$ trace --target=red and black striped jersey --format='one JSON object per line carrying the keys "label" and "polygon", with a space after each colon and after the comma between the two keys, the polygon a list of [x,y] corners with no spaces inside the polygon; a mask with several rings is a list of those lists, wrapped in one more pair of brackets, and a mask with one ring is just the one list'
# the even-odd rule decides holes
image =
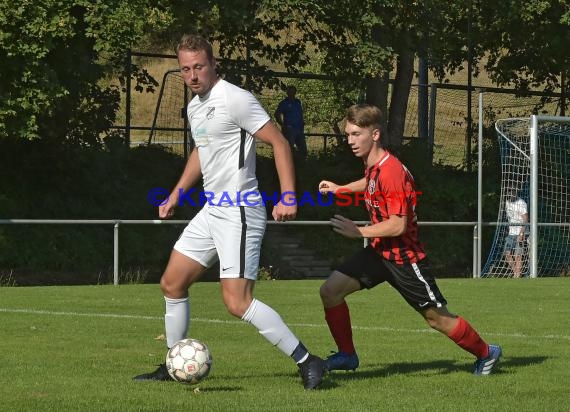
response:
{"label": "red and black striped jersey", "polygon": [[384,258],[399,264],[410,263],[415,263],[425,258],[426,254],[423,246],[418,239],[418,232],[417,217],[415,211],[417,196],[413,177],[406,167],[392,154],[387,154],[374,165],[366,169],[365,174],[366,180],[365,201],[372,225],[388,219],[390,215],[407,216],[407,229],[401,236],[370,239],[370,245]]}

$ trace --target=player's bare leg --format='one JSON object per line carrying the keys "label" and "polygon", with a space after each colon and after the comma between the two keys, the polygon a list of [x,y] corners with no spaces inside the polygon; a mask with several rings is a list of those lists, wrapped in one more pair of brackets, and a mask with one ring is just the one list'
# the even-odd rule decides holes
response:
{"label": "player's bare leg", "polygon": [[448,336],[451,332],[456,326],[458,322],[458,317],[455,315],[449,312],[446,306],[444,306],[439,308],[431,307],[421,312],[420,312],[430,327]]}
{"label": "player's bare leg", "polygon": [[253,297],[254,280],[242,279],[221,279],[221,284],[223,299],[227,309],[233,315],[240,318],[256,327],[262,336],[288,356],[292,357],[299,367],[305,389],[313,389],[319,386],[322,381],[324,373],[324,361],[318,357],[311,354],[287,326],[277,312],[267,305]]}
{"label": "player's bare leg", "polygon": [[506,252],[505,255],[505,259],[507,263],[513,274],[513,277],[519,277],[517,276],[516,275],[516,267],[515,258],[513,258],[513,256],[510,252]]}
{"label": "player's bare leg", "polygon": [[220,283],[223,301],[229,313],[241,319],[251,304],[253,299],[253,290],[256,283],[252,280],[240,278],[241,279],[221,279]]}
{"label": "player's bare leg", "polygon": [[519,278],[521,277],[522,269],[522,255],[520,254],[515,254],[514,257],[513,276],[515,278]]}
{"label": "player's bare leg", "polygon": [[320,289],[320,296],[324,307],[327,308],[333,307],[344,302],[345,297],[361,289],[360,283],[356,280],[338,271],[333,271],[331,274],[323,284]]}

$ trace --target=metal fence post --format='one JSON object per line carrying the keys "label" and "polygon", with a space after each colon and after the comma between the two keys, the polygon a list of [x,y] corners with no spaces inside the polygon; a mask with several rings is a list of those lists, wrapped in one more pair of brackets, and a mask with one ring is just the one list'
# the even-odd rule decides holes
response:
{"label": "metal fence post", "polygon": [[479,279],[481,276],[482,244],[483,228],[482,230],[483,214],[483,92],[480,90],[478,105],[479,109],[478,130],[478,184],[477,182],[478,190],[478,197],[477,202],[478,206],[477,219],[478,225],[477,238],[477,252],[476,259],[477,257],[476,272],[474,273]]}
{"label": "metal fence post", "polygon": [[433,160],[435,139],[435,121],[436,115],[437,93],[437,86],[435,83],[431,83],[430,88],[429,118],[428,121],[428,153],[430,164],[433,164]]}
{"label": "metal fence post", "polygon": [[184,131],[184,159],[187,160],[189,155],[188,144],[189,137],[188,134],[188,122],[187,109],[189,97],[188,94],[188,89],[184,82],[183,84],[184,90],[184,106],[181,111],[181,115],[183,119]]}
{"label": "metal fence post", "polygon": [[126,59],[126,80],[125,88],[126,94],[125,117],[125,145],[130,148],[131,138],[131,83],[132,61],[132,53],[131,49],[128,49]]}
{"label": "metal fence post", "polygon": [[119,285],[119,226],[120,224],[117,220],[114,225],[114,240],[113,265],[114,281],[114,285]]}
{"label": "metal fence post", "polygon": [[538,115],[531,115],[530,136],[530,160],[531,164],[530,177],[530,206],[529,210],[530,214],[530,236],[531,240],[530,245],[530,277],[535,279],[538,275],[538,243],[539,239],[538,232],[538,161],[539,150],[538,145]]}
{"label": "metal fence post", "polygon": [[418,137],[425,143],[428,139],[428,123],[429,100],[428,79],[428,66],[426,57],[419,57],[419,67],[418,71],[419,73],[418,96]]}
{"label": "metal fence post", "polygon": [[477,278],[481,276],[480,275],[478,269],[477,260],[478,262],[478,235],[479,231],[478,228],[478,224],[475,224],[473,228],[473,278]]}

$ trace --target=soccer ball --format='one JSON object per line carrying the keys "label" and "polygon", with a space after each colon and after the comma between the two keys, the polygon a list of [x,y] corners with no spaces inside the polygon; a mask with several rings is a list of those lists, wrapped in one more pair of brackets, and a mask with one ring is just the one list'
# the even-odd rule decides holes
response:
{"label": "soccer ball", "polygon": [[184,339],[175,343],[169,350],[166,356],[166,367],[171,377],[175,380],[182,383],[194,384],[202,380],[208,376],[212,366],[212,357],[210,352],[206,345],[198,340],[194,339]]}

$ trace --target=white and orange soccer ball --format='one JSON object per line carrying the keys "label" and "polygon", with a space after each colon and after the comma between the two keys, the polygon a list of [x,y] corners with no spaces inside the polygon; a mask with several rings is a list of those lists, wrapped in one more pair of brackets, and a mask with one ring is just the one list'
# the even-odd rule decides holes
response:
{"label": "white and orange soccer ball", "polygon": [[175,380],[182,383],[195,384],[207,377],[211,370],[212,366],[212,356],[207,346],[199,340],[193,339],[184,339],[175,343],[169,350],[166,356],[166,367],[171,377]]}

